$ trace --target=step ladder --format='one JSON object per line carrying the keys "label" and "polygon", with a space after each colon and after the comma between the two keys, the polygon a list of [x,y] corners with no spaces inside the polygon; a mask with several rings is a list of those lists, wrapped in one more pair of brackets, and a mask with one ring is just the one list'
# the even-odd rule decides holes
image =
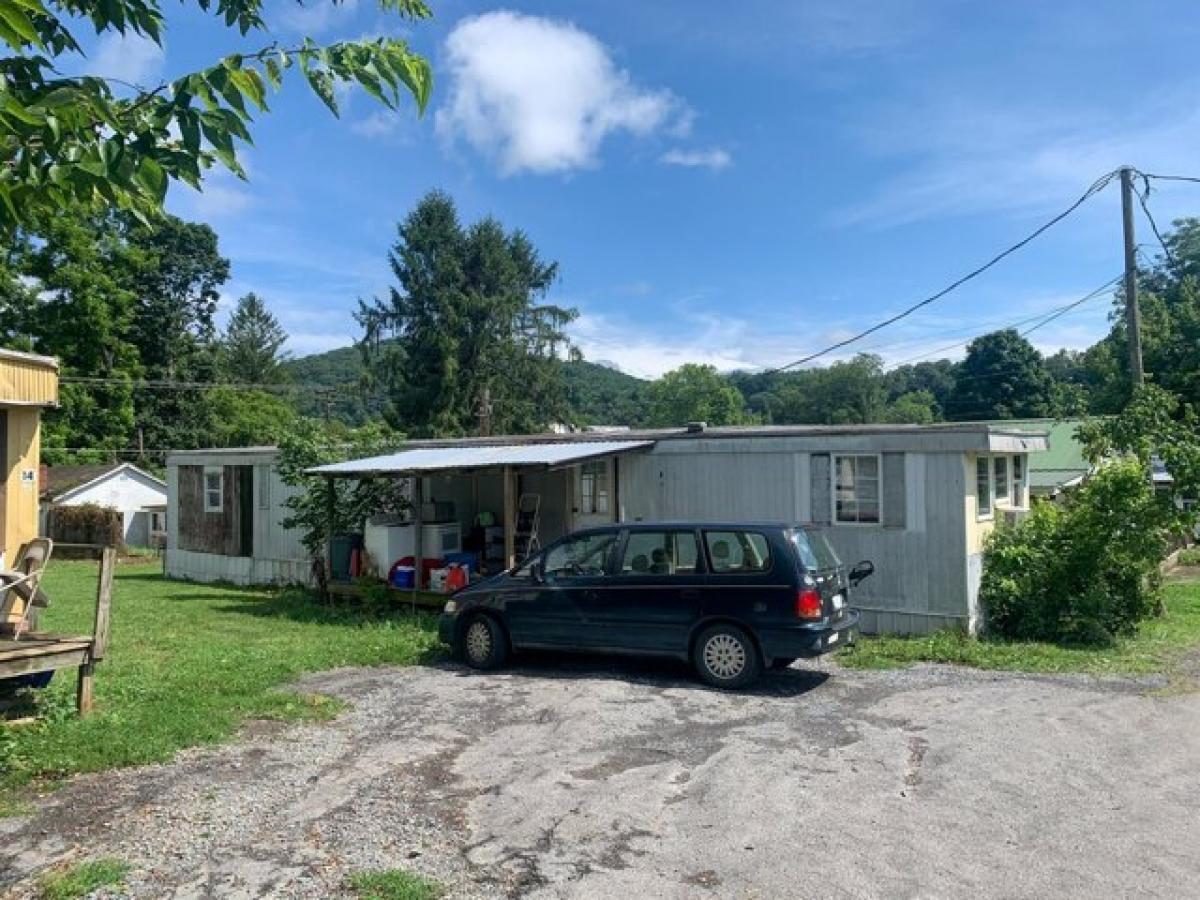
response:
{"label": "step ladder", "polygon": [[518,561],[525,559],[541,548],[538,533],[540,521],[540,494],[532,493],[520,494],[516,515],[514,542],[514,550]]}

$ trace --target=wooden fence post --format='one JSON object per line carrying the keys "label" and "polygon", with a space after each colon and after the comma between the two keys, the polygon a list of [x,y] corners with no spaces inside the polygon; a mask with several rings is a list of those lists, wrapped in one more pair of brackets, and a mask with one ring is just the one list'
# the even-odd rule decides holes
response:
{"label": "wooden fence post", "polygon": [[114,576],[116,561],[116,549],[107,545],[101,550],[96,609],[92,641],[86,661],[79,668],[77,695],[77,710],[81,716],[89,714],[93,705],[93,692],[94,664],[105,657],[110,631],[110,616]]}

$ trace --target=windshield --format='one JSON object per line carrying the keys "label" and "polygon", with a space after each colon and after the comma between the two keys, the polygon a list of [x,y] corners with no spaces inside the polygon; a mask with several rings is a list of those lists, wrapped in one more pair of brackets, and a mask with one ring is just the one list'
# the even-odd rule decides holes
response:
{"label": "windshield", "polygon": [[797,530],[792,533],[791,540],[805,569],[818,570],[827,570],[837,568],[842,564],[823,532],[817,531],[808,532],[801,530]]}

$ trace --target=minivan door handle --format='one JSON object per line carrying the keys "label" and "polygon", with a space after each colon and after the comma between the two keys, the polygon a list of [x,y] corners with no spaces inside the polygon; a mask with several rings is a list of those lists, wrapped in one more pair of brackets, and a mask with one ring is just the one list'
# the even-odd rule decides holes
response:
{"label": "minivan door handle", "polygon": [[688,589],[684,589],[681,593],[681,597],[686,600],[695,600],[700,599],[701,594],[700,589],[690,588]]}

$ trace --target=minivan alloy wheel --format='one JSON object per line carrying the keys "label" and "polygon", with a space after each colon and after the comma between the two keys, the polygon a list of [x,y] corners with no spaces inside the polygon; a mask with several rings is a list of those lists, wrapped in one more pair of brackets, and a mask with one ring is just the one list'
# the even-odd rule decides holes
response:
{"label": "minivan alloy wheel", "polygon": [[475,619],[468,627],[465,637],[465,647],[468,658],[473,662],[478,663],[486,662],[492,654],[493,640],[491,630],[483,619]]}
{"label": "minivan alloy wheel", "polygon": [[728,633],[720,633],[712,636],[705,644],[703,650],[703,657],[705,665],[712,674],[721,679],[735,679],[743,673],[747,665],[746,652],[741,642]]}

